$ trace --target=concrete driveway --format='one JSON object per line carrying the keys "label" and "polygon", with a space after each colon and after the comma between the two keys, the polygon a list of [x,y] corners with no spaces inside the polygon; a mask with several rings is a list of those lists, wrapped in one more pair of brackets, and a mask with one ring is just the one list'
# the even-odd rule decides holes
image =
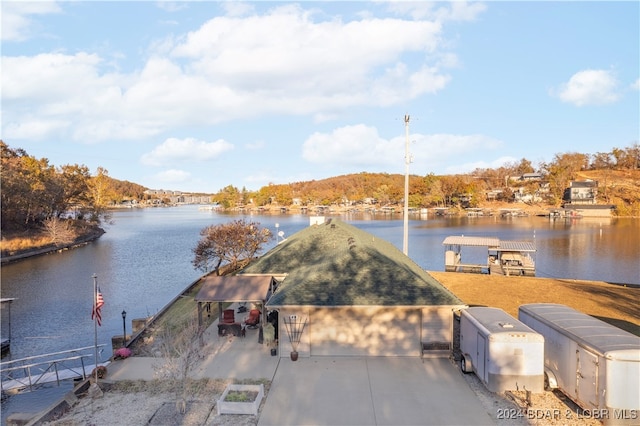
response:
{"label": "concrete driveway", "polygon": [[258,426],[305,425],[490,425],[494,423],[475,394],[469,387],[456,367],[448,359],[386,358],[351,358],[316,357],[302,358],[295,362],[283,357],[279,363],[269,393],[258,422]]}

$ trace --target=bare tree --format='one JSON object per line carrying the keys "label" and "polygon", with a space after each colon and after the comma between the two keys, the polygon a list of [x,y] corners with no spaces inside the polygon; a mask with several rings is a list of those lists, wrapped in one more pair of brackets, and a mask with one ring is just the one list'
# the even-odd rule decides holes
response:
{"label": "bare tree", "polygon": [[44,220],[43,223],[43,227],[45,232],[53,244],[58,245],[67,245],[74,241],[76,234],[69,221],[60,219],[54,216]]}
{"label": "bare tree", "polygon": [[155,372],[162,378],[171,380],[175,383],[176,395],[176,409],[180,414],[185,414],[187,401],[189,397],[189,384],[191,380],[189,373],[203,358],[202,330],[198,325],[197,319],[191,318],[180,326],[168,327],[163,330],[161,336],[160,351],[165,361],[163,364],[154,366]]}
{"label": "bare tree", "polygon": [[240,261],[251,259],[262,250],[263,245],[271,239],[272,235],[268,229],[259,227],[259,223],[239,219],[225,224],[213,225],[203,229],[200,233],[202,237],[193,251],[196,256],[192,262],[195,267],[206,272],[211,271],[210,264],[218,276],[220,273],[220,267],[223,263],[228,264],[231,271],[237,269]]}

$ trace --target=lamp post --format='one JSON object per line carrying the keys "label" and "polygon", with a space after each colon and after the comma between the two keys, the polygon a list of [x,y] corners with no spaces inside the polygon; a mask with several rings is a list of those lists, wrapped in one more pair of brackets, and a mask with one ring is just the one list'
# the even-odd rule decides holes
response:
{"label": "lamp post", "polygon": [[123,345],[121,346],[125,347],[126,345],[126,312],[124,309],[121,314],[122,315],[123,323]]}

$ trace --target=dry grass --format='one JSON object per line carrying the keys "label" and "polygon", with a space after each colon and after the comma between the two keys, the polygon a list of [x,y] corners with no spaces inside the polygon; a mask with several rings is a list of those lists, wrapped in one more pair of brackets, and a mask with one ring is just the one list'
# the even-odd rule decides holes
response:
{"label": "dry grass", "polygon": [[[163,336],[170,335],[185,329],[190,324],[197,320],[197,303],[194,299],[202,286],[204,280],[200,280],[186,292],[185,292],[173,303],[168,306],[166,311],[162,312],[149,327],[148,326],[130,347],[135,355],[149,355],[153,356],[160,343],[159,340]],[[211,304],[211,312],[203,312],[202,321],[204,329],[208,328],[219,316],[217,304]]]}
{"label": "dry grass", "polygon": [[32,249],[44,248],[51,244],[51,238],[43,234],[34,234],[27,236],[16,236],[5,238],[3,237],[0,243],[0,251],[3,253],[12,253]]}
{"label": "dry grass", "polygon": [[640,336],[640,287],[614,285],[606,282],[532,277],[511,277],[481,274],[472,274],[430,271],[429,273],[466,304],[472,306],[490,306],[500,308],[517,318],[519,305],[530,303],[557,303],[566,305]]}

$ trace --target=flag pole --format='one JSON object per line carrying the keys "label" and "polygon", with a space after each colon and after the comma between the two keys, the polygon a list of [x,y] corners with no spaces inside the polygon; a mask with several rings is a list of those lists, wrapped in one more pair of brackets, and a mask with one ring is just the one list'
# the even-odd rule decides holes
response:
{"label": "flag pole", "polygon": [[[94,372],[95,370],[95,383],[98,384],[98,354],[97,331],[97,322],[98,314],[93,315],[94,323],[94,347],[95,367]],[[97,276],[94,272],[93,277],[94,288],[93,291],[93,308],[95,312],[97,305]]]}

